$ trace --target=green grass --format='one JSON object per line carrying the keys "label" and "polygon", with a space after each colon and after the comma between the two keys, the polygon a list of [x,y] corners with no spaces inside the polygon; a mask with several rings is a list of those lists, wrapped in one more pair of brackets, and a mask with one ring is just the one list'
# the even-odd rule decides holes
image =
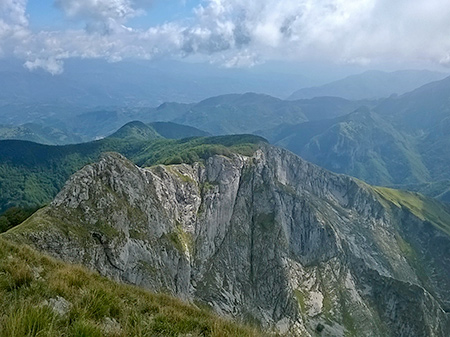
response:
{"label": "green grass", "polygon": [[178,251],[183,252],[187,250],[190,253],[192,253],[194,246],[193,238],[192,234],[185,232],[180,224],[177,224],[174,231],[171,232],[167,234],[166,233],[167,237],[173,245]]}
{"label": "green grass", "polygon": [[166,169],[177,176],[180,180],[186,183],[191,183],[195,184],[196,183],[194,179],[193,179],[187,175],[182,174],[179,170],[176,169],[172,166],[166,166]]}
{"label": "green grass", "polygon": [[143,148],[140,152],[135,155],[130,157],[134,162],[141,166],[150,166],[156,164],[179,164],[184,163],[191,164],[195,162],[201,162],[214,155],[219,155],[230,156],[234,153],[250,156],[260,147],[260,144],[266,141],[262,138],[251,135],[234,135],[230,136],[202,137],[179,140],[159,140],[153,141]]}
{"label": "green grass", "polygon": [[434,225],[435,227],[449,235],[450,235],[450,208],[446,205],[434,199],[426,197],[420,194],[401,190],[397,190],[383,187],[373,187],[374,191],[385,201],[387,201],[396,207],[406,209],[423,221],[427,221]]}
{"label": "green grass", "polygon": [[303,293],[300,289],[296,289],[295,291],[294,289],[294,294],[297,300],[300,310],[302,314],[306,314],[306,310],[305,297]]}
{"label": "green grass", "polygon": [[[80,266],[69,265],[46,256],[33,250],[27,246],[15,244],[0,237],[0,337],[46,336],[184,336],[182,335],[219,337],[232,336],[264,336],[262,332],[254,328],[237,324],[219,317],[208,311],[166,295],[152,293],[134,286],[116,283]],[[51,302],[62,297],[68,304],[65,311],[57,311]]]}

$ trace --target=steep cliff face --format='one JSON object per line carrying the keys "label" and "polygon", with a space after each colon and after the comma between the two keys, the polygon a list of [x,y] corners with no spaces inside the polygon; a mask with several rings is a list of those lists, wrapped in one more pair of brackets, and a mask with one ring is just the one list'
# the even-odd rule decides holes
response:
{"label": "steep cliff face", "polygon": [[231,157],[213,156],[203,163],[139,168],[118,154],[108,153],[98,163],[87,166],[73,176],[49,207],[41,210],[23,224],[5,235],[9,238],[27,242],[64,260],[84,264],[114,279],[204,302],[222,314],[257,322],[263,326],[289,335],[356,336],[447,336],[450,328],[448,311],[450,307],[450,237],[446,223],[448,211],[439,205],[439,219],[430,219],[426,212],[421,215],[407,204],[389,197],[388,190],[376,189],[349,177],[333,174],[305,161],[285,150],[264,145],[251,157],[236,155]]}

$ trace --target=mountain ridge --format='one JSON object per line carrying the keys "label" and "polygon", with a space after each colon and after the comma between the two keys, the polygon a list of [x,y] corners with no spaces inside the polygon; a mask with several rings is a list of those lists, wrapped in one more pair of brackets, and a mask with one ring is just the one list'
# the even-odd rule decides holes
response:
{"label": "mountain ridge", "polygon": [[[324,336],[445,336],[450,320],[445,311],[450,308],[449,260],[444,253],[450,250],[450,236],[429,221],[427,213],[418,213],[419,200],[415,194],[398,195],[393,191],[376,189],[349,177],[331,173],[305,161],[285,150],[263,144],[251,157],[235,154],[228,157],[214,154],[202,164],[159,165],[144,169],[137,167],[119,154],[108,154],[95,164],[89,165],[74,175],[49,207],[41,210],[21,225],[3,234],[7,239],[28,243],[59,258],[86,265],[107,276],[154,289],[165,288],[183,298],[194,298],[207,304],[217,312],[257,322],[266,327],[271,326],[288,335],[314,335],[319,326]],[[447,224],[450,217],[448,209],[436,203],[440,215]]]}

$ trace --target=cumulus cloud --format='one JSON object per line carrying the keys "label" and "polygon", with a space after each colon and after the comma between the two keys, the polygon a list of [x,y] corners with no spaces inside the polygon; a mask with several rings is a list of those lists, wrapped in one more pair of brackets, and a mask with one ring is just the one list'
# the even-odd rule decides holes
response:
{"label": "cumulus cloud", "polygon": [[108,34],[114,32],[123,24],[128,20],[134,17],[145,14],[144,8],[148,7],[153,2],[150,0],[141,0],[137,1],[127,0],[55,0],[55,5],[62,10],[67,17],[73,20],[82,20],[86,22],[86,30],[89,32],[103,32],[104,34]]}
{"label": "cumulus cloud", "polygon": [[91,17],[94,19],[108,19],[110,18],[119,20],[123,20],[137,15],[139,11],[133,8],[131,1],[127,0],[56,0],[55,4],[64,11],[65,14],[70,17]]}
{"label": "cumulus cloud", "polygon": [[0,0],[0,54],[12,53],[16,45],[21,43],[30,33],[28,29],[28,20],[26,16],[26,8],[27,0]]}
{"label": "cumulus cloud", "polygon": [[322,60],[331,62],[368,64],[372,62],[395,59],[408,61],[425,60],[450,65],[450,6],[442,6],[442,0],[248,0],[204,0],[194,10],[189,19],[141,29],[134,29],[129,26],[129,20],[151,9],[152,0],[55,0],[57,5],[69,19],[86,22],[85,30],[73,30],[30,32],[25,12],[26,0],[0,0],[0,43],[3,53],[12,52],[26,61],[25,65],[30,69],[43,68],[55,74],[62,72],[63,60],[71,57],[92,58],[104,58],[112,62],[127,58],[150,58],[168,55],[182,57],[192,55],[199,55],[228,67],[244,67],[275,59],[304,60]]}

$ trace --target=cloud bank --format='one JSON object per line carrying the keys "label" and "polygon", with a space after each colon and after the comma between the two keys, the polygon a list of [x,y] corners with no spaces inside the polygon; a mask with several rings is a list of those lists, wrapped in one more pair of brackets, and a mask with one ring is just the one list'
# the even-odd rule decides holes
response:
{"label": "cloud bank", "polygon": [[392,60],[419,61],[429,61],[450,66],[450,6],[443,6],[441,0],[249,0],[204,0],[194,9],[191,18],[136,30],[129,24],[131,19],[152,10],[153,0],[56,0],[55,4],[68,20],[84,22],[84,29],[45,31],[30,31],[26,11],[26,0],[0,0],[0,55],[21,58],[29,69],[42,68],[54,74],[62,73],[64,60],[70,58],[103,58],[112,62],[127,58],[184,57],[193,55],[230,67],[243,67],[270,60],[321,60],[339,63],[366,63]]}

